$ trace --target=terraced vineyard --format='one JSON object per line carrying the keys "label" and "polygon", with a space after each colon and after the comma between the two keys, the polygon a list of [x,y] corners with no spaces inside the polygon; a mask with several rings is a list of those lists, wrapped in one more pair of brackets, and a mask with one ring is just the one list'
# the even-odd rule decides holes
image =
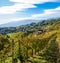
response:
{"label": "terraced vineyard", "polygon": [[[60,22],[58,21],[52,22],[54,21],[49,21],[49,24],[48,25],[42,26],[43,29],[39,31],[36,29],[34,30],[37,30],[32,33],[27,32],[23,32],[21,31],[19,32],[9,33],[5,35],[2,35],[1,33],[0,38],[0,63],[60,63]],[[51,23],[53,22],[53,24],[50,24]]]}

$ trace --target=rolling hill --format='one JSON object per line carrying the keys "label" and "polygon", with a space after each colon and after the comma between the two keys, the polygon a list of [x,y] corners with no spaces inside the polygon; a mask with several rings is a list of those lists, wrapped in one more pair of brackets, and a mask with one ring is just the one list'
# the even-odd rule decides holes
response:
{"label": "rolling hill", "polygon": [[[0,34],[7,34],[7,33],[20,32],[21,31],[21,32],[36,32],[36,31],[40,31],[41,30],[43,32],[43,31],[46,31],[46,29],[48,29],[48,28],[52,30],[55,28],[55,29],[58,29],[57,27],[58,27],[58,25],[60,25],[60,18],[57,19],[52,19],[52,20],[45,20],[35,23],[33,22],[29,24],[18,26],[17,27],[3,27],[3,28],[0,28]],[[16,25],[13,23],[14,24],[13,26]],[[20,23],[19,23],[20,24]],[[9,24],[8,24],[9,25]],[[7,26],[7,25],[6,25]],[[56,26],[55,26],[56,25]],[[56,27],[56,28],[55,27]]]}
{"label": "rolling hill", "polygon": [[[2,35],[2,32],[0,35],[0,55],[1,53],[0,58],[0,62],[3,63],[60,63],[60,19],[56,19],[54,20],[47,20],[47,21],[45,20],[41,22],[28,24],[26,25],[15,27],[0,28],[2,29],[5,34]],[[15,28],[15,29],[13,32],[12,30]],[[9,33],[6,33],[7,32]]]}

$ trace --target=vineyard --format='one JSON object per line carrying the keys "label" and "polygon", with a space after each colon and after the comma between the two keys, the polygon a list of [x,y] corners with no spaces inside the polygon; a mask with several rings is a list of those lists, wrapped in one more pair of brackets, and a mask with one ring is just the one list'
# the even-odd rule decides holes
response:
{"label": "vineyard", "polygon": [[[37,30],[32,33],[26,32],[28,33],[24,32],[21,31],[19,32],[20,31],[17,32],[10,33],[4,34],[0,34],[0,63],[60,63],[60,22],[58,21],[52,22],[54,21],[49,21],[49,24],[48,25],[43,26],[42,24],[41,28],[43,30],[41,34],[41,29],[40,32],[38,30],[39,28],[38,26],[38,29],[33,29],[35,30]],[[53,22],[53,24],[50,24],[51,23]]]}

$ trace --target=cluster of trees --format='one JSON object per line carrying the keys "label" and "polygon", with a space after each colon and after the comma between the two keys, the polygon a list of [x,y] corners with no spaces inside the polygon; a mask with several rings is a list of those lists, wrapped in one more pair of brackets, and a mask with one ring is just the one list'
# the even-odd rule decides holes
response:
{"label": "cluster of trees", "polygon": [[10,27],[0,28],[0,34],[4,34],[16,32],[20,32],[20,31],[24,32],[31,33],[41,30],[46,31],[48,29],[45,27],[49,26],[49,30],[53,30],[56,29],[55,25],[60,23],[60,18],[56,19],[46,20],[41,21],[37,23],[33,23],[25,25],[14,27]]}

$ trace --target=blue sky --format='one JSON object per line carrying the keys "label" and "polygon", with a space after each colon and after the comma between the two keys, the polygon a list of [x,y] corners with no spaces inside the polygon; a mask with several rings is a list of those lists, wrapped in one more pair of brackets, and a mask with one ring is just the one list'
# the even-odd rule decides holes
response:
{"label": "blue sky", "polygon": [[48,19],[53,18],[59,18],[60,16],[60,0],[3,0],[5,1],[1,0],[0,3],[0,24],[3,24],[9,22],[16,21],[29,20],[29,19],[36,20]]}

